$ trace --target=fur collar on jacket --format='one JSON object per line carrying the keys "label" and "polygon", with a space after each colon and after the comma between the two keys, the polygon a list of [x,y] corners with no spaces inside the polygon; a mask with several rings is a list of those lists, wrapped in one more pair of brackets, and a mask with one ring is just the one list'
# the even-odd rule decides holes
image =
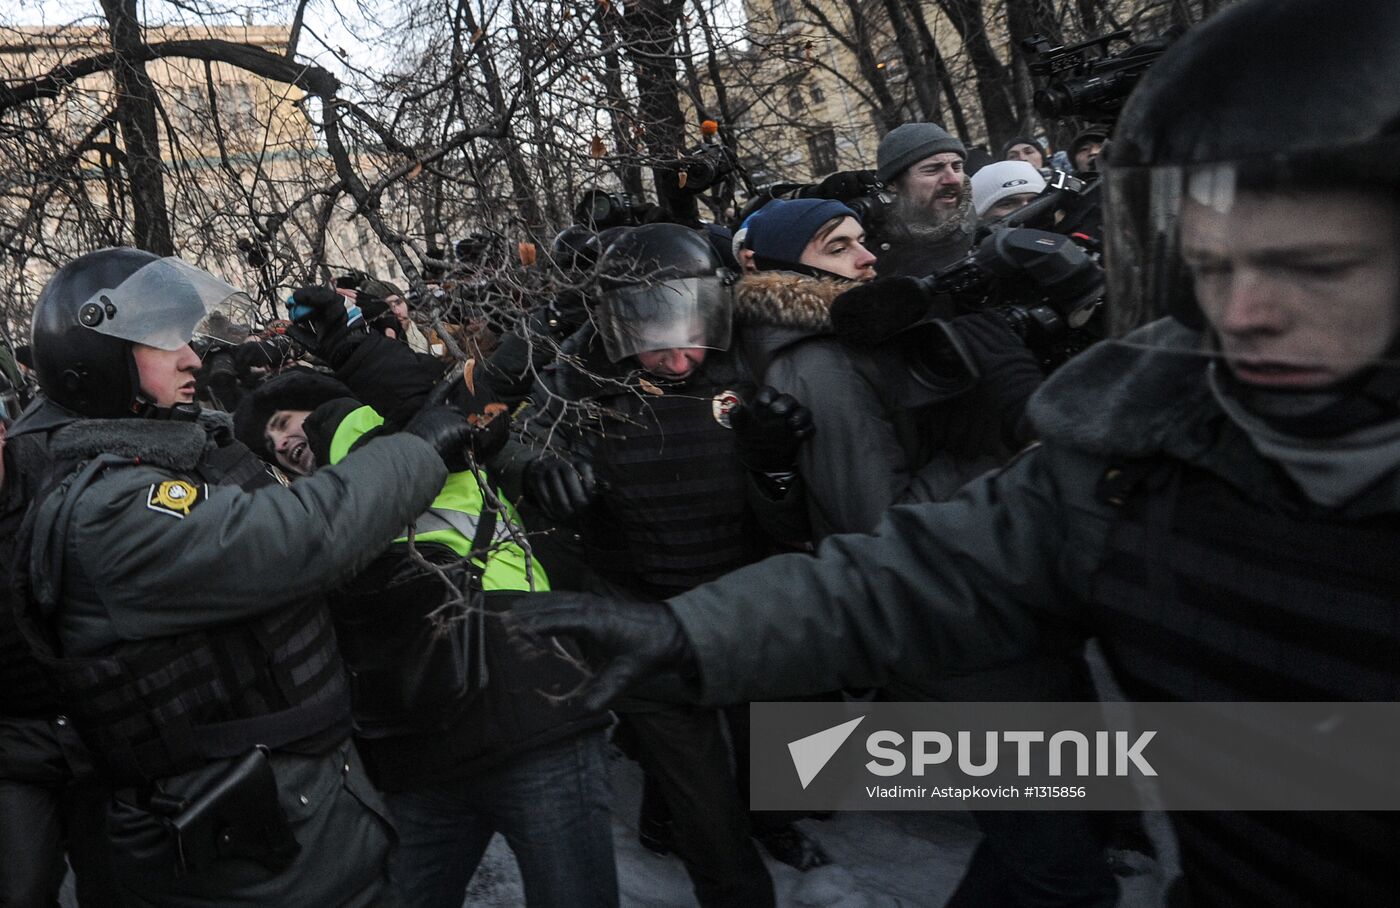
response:
{"label": "fur collar on jacket", "polygon": [[128,458],[136,458],[160,467],[180,471],[190,471],[198,465],[213,429],[204,419],[196,423],[134,418],[118,419],[82,419],[60,429],[53,436],[51,450],[57,461],[84,460],[102,453],[109,453]]}
{"label": "fur collar on jacket", "polygon": [[1205,419],[1221,414],[1204,378],[1208,358],[1202,355],[1202,335],[1170,319],[1163,319],[1138,329],[1119,341],[1103,341],[1068,362],[1046,381],[1028,404],[1028,415],[1043,439],[1097,455],[1139,457],[1165,450],[1184,455],[1203,445],[1204,439],[1191,440],[1191,431]]}
{"label": "fur collar on jacket", "polygon": [[835,298],[852,286],[854,282],[812,277],[787,271],[770,271],[745,275],[736,285],[735,320],[740,326],[761,326],[790,328],[804,331],[825,333],[831,331],[830,307]]}

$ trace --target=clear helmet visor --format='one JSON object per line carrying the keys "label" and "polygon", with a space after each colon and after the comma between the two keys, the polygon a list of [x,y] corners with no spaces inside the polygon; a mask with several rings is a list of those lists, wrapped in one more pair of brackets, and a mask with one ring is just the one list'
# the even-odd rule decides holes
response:
{"label": "clear helmet visor", "polygon": [[1336,150],[1323,159],[1299,156],[1180,167],[1109,167],[1106,172],[1105,259],[1111,331],[1117,337],[1168,314],[1203,331],[1207,354],[1228,361],[1237,376],[1259,384],[1312,386],[1341,381],[1391,357],[1400,320],[1400,193],[1374,178],[1373,148],[1350,154]]}
{"label": "clear helmet visor", "polygon": [[676,348],[705,348],[727,351],[731,341],[733,305],[733,287],[719,275],[673,279],[608,289],[600,302],[597,314],[598,329],[610,361],[615,363],[640,353]]}
{"label": "clear helmet visor", "polygon": [[90,329],[115,338],[165,350],[177,350],[200,334],[219,330],[221,324],[228,324],[235,314],[255,309],[246,294],[209,273],[173,257],[166,257],[145,265],[116,287],[99,290],[79,307],[79,320]]}

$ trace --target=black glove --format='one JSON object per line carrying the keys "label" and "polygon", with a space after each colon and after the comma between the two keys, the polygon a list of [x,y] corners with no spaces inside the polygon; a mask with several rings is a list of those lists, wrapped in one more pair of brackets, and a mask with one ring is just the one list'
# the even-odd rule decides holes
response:
{"label": "black glove", "polygon": [[557,520],[565,520],[587,508],[597,496],[598,486],[591,464],[585,460],[568,460],[548,454],[529,463],[523,476],[525,493],[551,517]]}
{"label": "black glove", "polygon": [[465,468],[464,455],[474,441],[477,430],[468,422],[465,414],[455,408],[438,403],[432,403],[419,410],[401,430],[405,433],[420,437],[433,446],[450,471],[457,472]]}
{"label": "black glove", "polygon": [[424,401],[421,407],[403,428],[407,432],[422,414],[433,409],[444,409],[455,413],[465,422],[467,429],[465,443],[450,451],[439,451],[450,472],[462,472],[472,469],[473,459],[479,464],[489,461],[504,445],[509,437],[509,417],[503,404],[495,403],[493,394],[483,392],[483,383],[478,379],[474,381],[475,391],[469,391],[461,376],[453,375],[437,384]]}
{"label": "black glove", "polygon": [[358,307],[351,300],[331,289],[317,286],[300,288],[292,294],[288,306],[292,324],[287,329],[289,334],[309,351],[324,360],[333,368],[338,368],[350,355],[361,338],[368,334],[368,328]]}
{"label": "black glove", "polygon": [[791,471],[796,466],[797,455],[802,443],[815,432],[811,412],[794,398],[766,385],[759,390],[750,403],[741,403],[729,413],[731,427],[735,431],[740,460],[751,471],[767,474]]}
{"label": "black glove", "polygon": [[698,676],[697,658],[675,615],[665,603],[615,600],[585,593],[542,593],[527,597],[505,614],[506,625],[518,649],[541,649],[543,639],[561,634],[575,640],[587,659],[599,672],[581,689],[582,705],[589,711],[600,711],[618,696],[648,680],[671,673],[690,683]]}

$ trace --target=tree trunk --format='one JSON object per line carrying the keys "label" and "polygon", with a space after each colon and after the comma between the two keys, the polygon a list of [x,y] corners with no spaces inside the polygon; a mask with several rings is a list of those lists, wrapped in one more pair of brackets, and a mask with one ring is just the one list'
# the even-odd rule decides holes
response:
{"label": "tree trunk", "polygon": [[975,71],[978,92],[990,147],[998,147],[1014,136],[1017,129],[1017,119],[1007,87],[1011,81],[1006,67],[999,61],[988,37],[979,0],[939,0],[939,4],[958,32]]}
{"label": "tree trunk", "polygon": [[684,117],[677,95],[677,72],[675,51],[676,31],[683,7],[683,0],[642,0],[629,6],[620,21],[619,29],[625,40],[625,51],[633,66],[638,89],[638,114],[645,131],[644,140],[653,161],[654,184],[659,205],[679,221],[698,221],[698,207],[695,197],[680,188],[677,166],[673,163],[684,149]]}
{"label": "tree trunk", "polygon": [[1008,32],[1011,40],[1012,60],[1015,77],[1013,81],[1018,119],[1018,133],[1032,132],[1036,118],[1033,106],[1034,86],[1030,70],[1031,54],[1021,45],[1023,40],[1037,34],[1046,36],[1057,44],[1064,44],[1063,30],[1046,0],[1006,0],[1006,13]]}
{"label": "tree trunk", "polygon": [[883,4],[890,22],[908,77],[908,83],[913,89],[921,114],[926,121],[941,122],[941,106],[939,102],[937,78],[925,57],[920,51],[920,46],[902,7],[901,0],[883,0]]}
{"label": "tree trunk", "polygon": [[161,256],[175,255],[166,201],[156,109],[155,89],[136,51],[143,44],[136,0],[102,0],[103,10],[109,24],[113,48],[118,58],[112,72],[118,99],[116,115],[123,140],[127,178],[133,210],[134,245]]}

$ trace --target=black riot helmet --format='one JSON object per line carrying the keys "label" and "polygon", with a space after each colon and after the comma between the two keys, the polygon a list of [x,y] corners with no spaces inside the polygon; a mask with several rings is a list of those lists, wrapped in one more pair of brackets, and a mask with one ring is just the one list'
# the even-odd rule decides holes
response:
{"label": "black riot helmet", "polygon": [[1204,323],[1194,297],[1193,276],[1180,257],[1181,217],[1194,206],[1227,215],[1235,200],[1250,193],[1346,188],[1393,195],[1400,183],[1395,163],[1400,156],[1400,4],[1390,0],[1244,0],[1200,24],[1175,43],[1145,75],[1126,104],[1101,169],[1106,171],[1107,266],[1110,298],[1117,333],[1168,313],[1196,328]]}
{"label": "black riot helmet", "polygon": [[58,270],[46,284],[34,308],[32,338],[34,364],[40,386],[51,401],[88,417],[107,418],[158,414],[154,405],[141,391],[132,346],[138,344],[174,351],[190,342],[214,308],[245,296],[234,287],[176,258],[162,258],[134,248],[109,248],[83,255]]}
{"label": "black riot helmet", "polygon": [[606,352],[613,363],[639,353],[667,349],[695,347],[727,350],[731,340],[734,274],[727,270],[705,235],[679,224],[657,223],[629,229],[608,246],[599,263],[600,288],[597,321]]}
{"label": "black riot helmet", "polygon": [[564,273],[569,273],[589,270],[596,262],[599,254],[594,231],[584,226],[575,224],[565,228],[557,234],[551,242],[550,253],[551,258],[557,268]]}

